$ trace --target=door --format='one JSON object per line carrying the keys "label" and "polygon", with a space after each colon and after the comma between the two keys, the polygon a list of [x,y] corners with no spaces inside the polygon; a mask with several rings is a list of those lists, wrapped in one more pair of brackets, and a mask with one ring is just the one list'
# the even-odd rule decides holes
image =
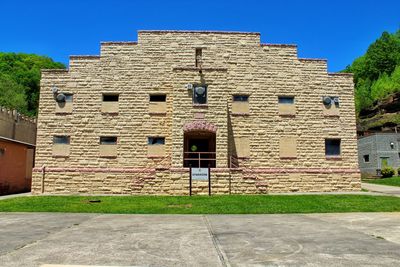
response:
{"label": "door", "polygon": [[206,132],[196,132],[185,134],[184,147],[184,167],[206,167],[215,168],[215,160],[216,156],[215,149],[215,134]]}

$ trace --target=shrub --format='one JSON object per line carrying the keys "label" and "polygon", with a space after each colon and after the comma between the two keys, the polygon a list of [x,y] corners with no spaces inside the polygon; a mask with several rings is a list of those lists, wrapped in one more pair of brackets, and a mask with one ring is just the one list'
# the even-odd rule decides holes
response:
{"label": "shrub", "polygon": [[383,178],[393,177],[391,176],[393,176],[395,172],[393,168],[391,167],[386,167],[382,169],[381,172]]}
{"label": "shrub", "polygon": [[397,170],[397,175],[400,176],[400,166]]}

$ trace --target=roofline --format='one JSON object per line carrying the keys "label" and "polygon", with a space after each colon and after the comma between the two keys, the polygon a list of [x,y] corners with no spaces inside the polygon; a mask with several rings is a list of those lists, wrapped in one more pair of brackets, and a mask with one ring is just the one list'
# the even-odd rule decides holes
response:
{"label": "roofline", "polygon": [[363,136],[359,137],[358,140],[371,137],[376,137],[382,135],[399,135],[400,137],[400,133],[392,132],[373,132],[373,133]]}
{"label": "roofline", "polygon": [[137,41],[101,41],[100,44],[103,45],[137,45]]}
{"label": "roofline", "polygon": [[259,44],[263,47],[265,46],[274,47],[291,47],[296,48],[297,46],[297,44],[280,44],[264,43]]}
{"label": "roofline", "polygon": [[298,58],[299,61],[322,61],[327,62],[327,59],[321,58],[322,59],[316,58]]}
{"label": "roofline", "polygon": [[328,72],[328,75],[335,76],[348,76],[353,77],[353,73],[336,72],[335,72]]}
{"label": "roofline", "polygon": [[258,32],[250,32],[230,31],[213,31],[193,30],[138,30],[138,33],[166,33],[164,34],[171,33],[191,33],[210,34],[237,34],[256,35],[260,35],[260,33]]}
{"label": "roofline", "polygon": [[69,58],[72,59],[98,59],[101,57],[98,55],[70,55]]}
{"label": "roofline", "polygon": [[1,136],[0,135],[0,140],[6,141],[14,143],[16,143],[24,145],[31,147],[35,147],[35,144],[31,144],[26,142],[20,141],[13,139],[8,138]]}
{"label": "roofline", "polygon": [[67,72],[70,70],[66,69],[41,69],[41,72]]}

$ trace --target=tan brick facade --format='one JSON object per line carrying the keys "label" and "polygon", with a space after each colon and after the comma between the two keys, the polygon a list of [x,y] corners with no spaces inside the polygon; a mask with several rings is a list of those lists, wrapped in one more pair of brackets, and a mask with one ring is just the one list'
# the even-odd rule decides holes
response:
{"label": "tan brick facade", "polygon": [[[327,72],[326,60],[298,59],[296,45],[278,45],[260,44],[260,35],[256,33],[154,31],[139,31],[138,42],[102,42],[100,56],[71,56],[69,71],[46,70],[42,72],[35,171],[32,186],[33,193],[76,193],[175,194],[184,195],[189,193],[189,171],[183,164],[184,154],[192,144],[190,138],[216,138],[208,146],[216,156],[216,168],[211,169],[212,193],[257,193],[303,191],[348,191],[360,189],[360,177],[358,169],[356,131],[352,75]],[[69,153],[60,158],[53,154],[53,136],[70,136]],[[207,85],[207,104],[193,104],[193,89],[185,88],[186,84]],[[54,86],[61,92],[73,94],[72,106],[68,103],[68,112],[61,112],[52,92]],[[325,139],[340,139],[340,156],[331,157],[325,156]],[[339,96],[340,103],[332,113],[322,103],[323,96]],[[208,191],[207,182],[194,181],[193,193],[202,193]],[[101,144],[100,137],[117,137],[117,142],[110,144]],[[104,95],[118,94],[118,103],[106,102]],[[151,95],[166,95],[165,102],[152,102]],[[235,103],[235,96],[248,96],[247,103]],[[103,146],[117,156],[101,157]],[[294,103],[280,103],[279,96],[292,98]],[[201,64],[195,60],[196,49],[201,49]]]}

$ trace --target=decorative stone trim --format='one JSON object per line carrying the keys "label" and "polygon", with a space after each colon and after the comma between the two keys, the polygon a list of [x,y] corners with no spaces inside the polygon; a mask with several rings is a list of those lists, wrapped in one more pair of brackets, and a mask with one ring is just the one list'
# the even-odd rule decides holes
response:
{"label": "decorative stone trim", "polygon": [[[44,168],[46,172],[46,173],[51,172],[68,172],[89,173],[150,173],[154,172],[154,168],[108,168],[86,167],[78,167],[74,168],[70,167],[46,167]],[[41,172],[43,171],[43,167],[38,168],[36,166],[33,170],[33,172]]]}
{"label": "decorative stone trim", "polygon": [[350,169],[334,168],[330,169],[324,168],[253,168],[246,168],[245,167],[244,172],[249,173],[263,173],[267,174],[274,173],[305,173],[316,174],[320,173],[327,174],[333,173],[342,174],[358,174],[360,173],[359,169]]}
{"label": "decorative stone trim", "polygon": [[[317,173],[330,174],[334,173],[337,174],[358,174],[360,173],[359,169],[355,169],[347,168],[349,169],[335,168],[328,169],[326,168],[245,168],[239,167],[241,168],[211,168],[211,172],[224,172],[235,171],[240,170],[247,174],[266,174],[289,173],[300,173],[319,174]],[[171,171],[172,173],[177,172],[185,173],[189,172],[189,168],[158,167],[156,168],[107,168],[85,167],[79,167],[75,168],[69,167],[45,167],[46,173],[53,172],[65,172],[98,173],[154,173],[156,169]],[[32,172],[43,172],[43,167],[35,167]]]}
{"label": "decorative stone trim", "polygon": [[218,127],[213,124],[206,121],[198,120],[195,121],[191,122],[185,124],[183,127],[184,132],[199,131],[205,131],[209,132],[216,133]]}

